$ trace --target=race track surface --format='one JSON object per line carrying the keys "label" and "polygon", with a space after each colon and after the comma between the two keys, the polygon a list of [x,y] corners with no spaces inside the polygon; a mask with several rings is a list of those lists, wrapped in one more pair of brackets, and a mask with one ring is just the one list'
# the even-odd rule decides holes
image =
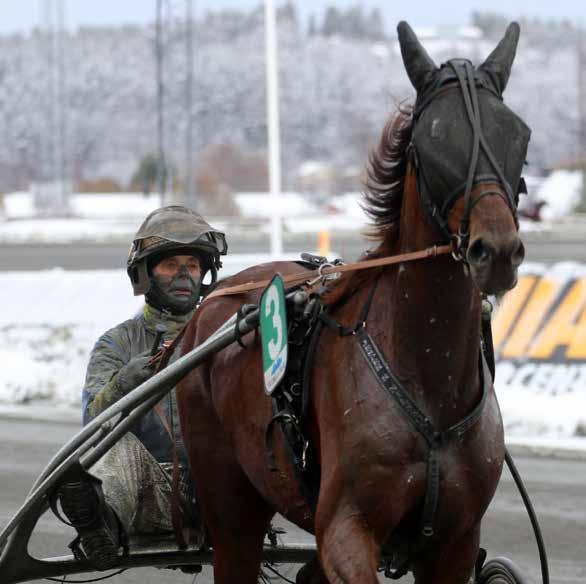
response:
{"label": "race track surface", "polygon": [[[551,583],[560,584],[582,584],[586,579],[586,561],[584,557],[586,536],[586,461],[559,460],[548,458],[518,458],[516,462],[525,482],[540,520],[550,558]],[[72,424],[6,419],[0,419],[0,525],[4,526],[11,516],[22,503],[34,480],[58,448],[78,430]],[[482,545],[489,551],[489,558],[501,555],[511,558],[534,583],[541,582],[537,551],[530,527],[521,499],[509,474],[505,469],[501,484],[483,525]],[[66,545],[72,538],[71,531],[48,514],[40,520],[31,548],[35,556],[68,554]],[[116,584],[187,584],[193,582],[193,576],[166,570],[138,569],[123,573],[107,581]],[[287,536],[291,541],[311,541],[311,537],[289,524]],[[196,583],[206,584],[212,582],[210,568],[204,568],[204,572],[197,578]],[[290,579],[295,575],[296,567],[284,566],[283,571]],[[81,575],[69,579],[86,580],[91,575]],[[412,582],[407,576],[403,582]]]}
{"label": "race track surface", "polygon": [[[35,244],[7,245],[3,243],[0,247],[0,271],[49,269],[59,267],[70,270],[93,269],[124,269],[129,246],[127,242],[97,244],[80,242],[67,244]],[[561,261],[575,261],[586,262],[586,233],[578,238],[570,235],[553,237],[538,233],[528,233],[522,236],[526,247],[526,261],[553,263]],[[358,234],[338,234],[332,233],[330,239],[330,246],[332,253],[340,256],[346,261],[355,261],[364,250],[375,245]],[[269,246],[268,238],[249,238],[229,237],[229,254],[242,254],[268,252]],[[284,241],[284,251],[299,253],[303,251],[315,252],[317,246],[315,236],[306,236],[286,237]]]}

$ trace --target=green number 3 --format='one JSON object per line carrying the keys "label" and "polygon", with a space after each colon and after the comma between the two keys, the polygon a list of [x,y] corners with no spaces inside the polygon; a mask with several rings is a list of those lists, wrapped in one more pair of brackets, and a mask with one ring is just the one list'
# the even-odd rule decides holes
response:
{"label": "green number 3", "polygon": [[281,347],[283,338],[282,321],[279,311],[279,303],[280,297],[277,288],[274,286],[270,288],[266,297],[265,306],[267,315],[272,314],[272,323],[273,327],[277,332],[277,339],[271,339],[268,344],[269,357],[274,361],[279,354]]}

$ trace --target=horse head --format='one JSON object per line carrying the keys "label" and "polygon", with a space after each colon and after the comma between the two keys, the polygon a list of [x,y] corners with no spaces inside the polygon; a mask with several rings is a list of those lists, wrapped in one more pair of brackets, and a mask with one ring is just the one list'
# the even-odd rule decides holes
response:
{"label": "horse head", "polygon": [[517,269],[524,258],[524,247],[518,235],[517,205],[519,193],[524,191],[524,182],[521,175],[530,135],[529,127],[503,103],[502,94],[507,84],[515,54],[519,36],[519,26],[515,23],[510,24],[503,38],[481,66],[475,67],[468,60],[454,59],[437,67],[407,23],[401,22],[398,27],[399,41],[406,71],[417,93],[412,122],[411,149],[420,207],[432,227],[454,242],[455,257],[468,263],[473,280],[483,293],[496,294],[511,289],[517,282]]}

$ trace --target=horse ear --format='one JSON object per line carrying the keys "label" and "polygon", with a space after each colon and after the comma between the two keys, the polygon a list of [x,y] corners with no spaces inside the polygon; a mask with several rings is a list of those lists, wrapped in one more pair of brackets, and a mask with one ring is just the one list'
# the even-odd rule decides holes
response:
{"label": "horse ear", "polygon": [[402,56],[405,67],[410,80],[413,86],[418,93],[425,87],[430,77],[437,69],[436,65],[420,42],[412,29],[406,21],[400,21],[397,27],[398,37]]}
{"label": "horse ear", "polygon": [[493,82],[497,91],[502,95],[506,87],[510,74],[515,55],[520,33],[520,28],[517,22],[512,22],[508,27],[504,36],[497,46],[487,58],[483,64],[478,67],[478,70],[486,72]]}

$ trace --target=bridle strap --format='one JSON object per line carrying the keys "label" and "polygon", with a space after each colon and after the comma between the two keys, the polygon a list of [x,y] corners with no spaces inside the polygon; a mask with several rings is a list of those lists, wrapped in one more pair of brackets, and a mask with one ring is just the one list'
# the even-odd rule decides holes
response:
{"label": "bridle strap", "polygon": [[452,62],[449,62],[456,75],[459,83],[468,118],[473,130],[473,147],[469,165],[464,196],[464,213],[461,222],[459,233],[460,237],[467,237],[469,225],[469,220],[471,212],[471,193],[479,157],[480,149],[480,143],[481,127],[478,102],[472,67],[470,63],[466,61],[464,64],[468,86],[460,68]]}
{"label": "bridle strap", "polygon": [[[494,155],[483,134],[480,116],[480,111],[474,71],[470,62],[464,61],[465,74],[454,62],[450,61],[450,65],[458,79],[467,115],[473,131],[473,144],[464,195],[464,212],[459,230],[459,239],[464,240],[468,238],[470,216],[473,206],[471,200],[471,195],[481,147],[489,161],[506,193],[507,199],[506,201],[516,219],[515,206],[511,189]],[[499,194],[498,191],[486,192],[481,195],[492,194]],[[447,209],[443,208],[441,214],[445,215]]]}
{"label": "bridle strap", "polygon": [[[444,245],[435,245],[422,250],[395,255],[386,257],[340,265],[320,267],[319,272],[319,277],[335,274],[353,271],[357,271],[400,263],[435,257],[441,255],[449,254],[453,252],[453,244],[446,244]],[[271,279],[264,279],[259,281],[253,281],[242,284],[216,290],[207,295],[202,302],[204,302],[212,298],[231,295],[241,294],[264,288],[270,283]],[[283,280],[284,284],[297,284],[305,282],[311,279],[310,274],[306,271],[283,276]]]}

